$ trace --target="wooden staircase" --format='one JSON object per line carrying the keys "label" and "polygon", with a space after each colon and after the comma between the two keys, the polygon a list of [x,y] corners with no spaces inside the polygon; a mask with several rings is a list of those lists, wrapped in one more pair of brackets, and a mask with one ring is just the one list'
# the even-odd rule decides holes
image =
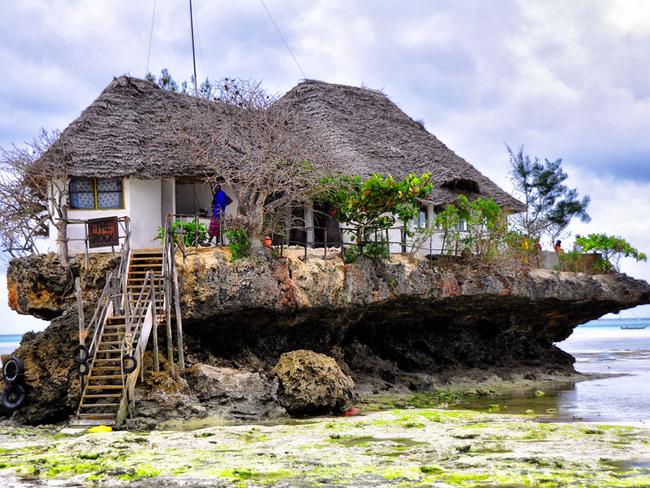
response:
{"label": "wooden staircase", "polygon": [[[72,425],[119,425],[125,420],[132,399],[131,395],[142,366],[142,357],[135,353],[137,348],[143,352],[149,338],[149,333],[166,320],[166,286],[163,276],[163,253],[161,249],[131,250],[124,289],[127,294],[120,299],[126,314],[115,316],[109,313],[101,326],[93,356],[88,361],[89,368],[76,417]],[[126,353],[133,355],[138,362],[135,371],[128,373],[123,372],[123,356]],[[151,299],[151,291],[152,287],[155,298],[154,304]],[[126,337],[127,329],[131,330],[130,337]],[[155,322],[147,325],[146,320]],[[126,327],[128,318],[130,328]],[[158,335],[154,330],[154,339]],[[155,308],[154,312],[150,304]]]}
{"label": "wooden staircase", "polygon": [[96,356],[89,365],[90,369],[86,381],[76,419],[87,425],[94,425],[99,424],[114,425],[123,395],[123,379],[121,361],[121,348],[126,326],[124,316],[108,317],[99,340]]}
{"label": "wooden staircase", "polygon": [[156,308],[160,319],[164,320],[165,295],[163,276],[163,257],[162,250],[158,249],[143,249],[132,252],[127,278],[127,286],[126,286],[130,307],[135,306],[135,303],[144,283],[148,270],[154,273],[154,284],[156,300]]}

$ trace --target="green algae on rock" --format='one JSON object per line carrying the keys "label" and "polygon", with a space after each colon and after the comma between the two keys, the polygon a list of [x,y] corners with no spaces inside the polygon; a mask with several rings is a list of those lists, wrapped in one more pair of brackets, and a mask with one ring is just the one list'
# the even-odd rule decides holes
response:
{"label": "green algae on rock", "polygon": [[113,486],[137,481],[139,486],[314,486],[318,485],[393,486],[540,486],[544,487],[583,486],[631,487],[650,485],[648,429],[624,426],[592,424],[537,423],[528,416],[425,408],[414,408],[371,413],[358,417],[319,418],[304,422],[215,425],[194,431],[156,431],[148,433],[118,432],[61,436],[48,429],[4,428],[0,433],[0,478],[26,476],[85,484]]}

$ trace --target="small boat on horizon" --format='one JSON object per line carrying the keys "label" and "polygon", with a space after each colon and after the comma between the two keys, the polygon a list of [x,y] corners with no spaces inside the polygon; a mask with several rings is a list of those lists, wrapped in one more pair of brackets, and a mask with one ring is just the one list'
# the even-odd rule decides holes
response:
{"label": "small boat on horizon", "polygon": [[639,330],[646,329],[647,325],[623,325],[619,327],[621,328],[619,329],[628,330]]}

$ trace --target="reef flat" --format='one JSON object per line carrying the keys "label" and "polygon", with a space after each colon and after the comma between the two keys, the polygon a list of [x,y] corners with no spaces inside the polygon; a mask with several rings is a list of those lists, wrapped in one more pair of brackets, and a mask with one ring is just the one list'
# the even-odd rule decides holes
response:
{"label": "reef flat", "polygon": [[144,432],[74,433],[49,426],[31,428],[4,426],[0,428],[0,479],[2,486],[30,486],[35,482],[47,486],[169,486],[215,486],[232,487],[289,486],[428,486],[436,487],[519,486],[552,487],[575,486],[650,487],[650,432],[648,428],[605,424],[541,422],[537,413],[515,415],[503,413],[495,404],[489,413],[437,408],[405,408],[374,412],[352,417],[321,417],[312,419],[236,424],[213,418],[162,425],[163,430]]}

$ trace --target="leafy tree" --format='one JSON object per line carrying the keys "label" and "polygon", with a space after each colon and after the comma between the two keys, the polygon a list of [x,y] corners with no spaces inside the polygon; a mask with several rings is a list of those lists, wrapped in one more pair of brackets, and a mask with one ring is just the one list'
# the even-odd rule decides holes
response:
{"label": "leafy tree", "polygon": [[8,149],[0,148],[0,243],[10,256],[15,257],[39,253],[38,242],[40,238],[48,236],[50,223],[57,229],[59,249],[63,264],[68,266],[67,235],[68,186],[66,178],[62,177],[68,173],[63,151],[51,151],[49,165],[44,165],[41,158],[58,138],[58,133],[42,130],[32,141],[21,146],[14,145]]}
{"label": "leafy tree", "polygon": [[322,179],[323,187],[316,195],[316,199],[330,204],[334,207],[338,221],[353,227],[358,247],[362,250],[369,237],[373,236],[375,232],[379,232],[380,239],[372,243],[368,249],[376,249],[377,257],[386,257],[385,248],[387,243],[382,244],[383,233],[397,222],[397,219],[406,224],[419,214],[420,206],[420,199],[424,198],[433,190],[429,173],[418,176],[409,173],[403,180],[396,180],[391,175],[373,174],[365,180],[359,176],[350,176],[338,175]]}
{"label": "leafy tree", "polygon": [[465,195],[459,195],[455,205],[447,205],[444,210],[436,215],[436,226],[442,230],[443,236],[443,253],[454,254],[462,250],[467,250],[480,257],[491,258],[495,256],[499,248],[505,241],[507,234],[507,221],[502,210],[491,197],[488,199],[480,198],[470,201]]}
{"label": "leafy tree", "polygon": [[554,242],[568,226],[571,220],[577,217],[583,222],[589,222],[590,218],[587,211],[590,201],[588,195],[580,198],[576,189],[569,189],[564,183],[569,176],[562,169],[562,159],[551,161],[545,159],[543,163],[536,157],[532,160],[522,145],[516,152],[507,146],[509,152],[511,177],[516,191],[525,204],[525,211],[513,218],[516,227],[529,237],[534,239],[546,235]]}
{"label": "leafy tree", "polygon": [[576,238],[576,243],[581,246],[584,252],[593,251],[601,253],[604,261],[618,271],[621,257],[630,257],[638,261],[647,261],[647,255],[633,247],[629,242],[620,237],[607,235],[603,233],[592,233],[587,236],[583,236]]}
{"label": "leafy tree", "polygon": [[[188,86],[189,86],[187,81],[183,81],[179,84],[172,76],[167,68],[162,68],[160,74],[157,78],[153,73],[149,72],[146,74],[144,79],[153,83],[156,83],[160,88],[174,92],[190,95],[194,95],[193,90],[191,92]],[[204,99],[213,100],[217,97],[216,86],[207,78],[198,86],[198,91],[197,96]],[[194,80],[194,76],[190,75],[190,82],[193,86]]]}

